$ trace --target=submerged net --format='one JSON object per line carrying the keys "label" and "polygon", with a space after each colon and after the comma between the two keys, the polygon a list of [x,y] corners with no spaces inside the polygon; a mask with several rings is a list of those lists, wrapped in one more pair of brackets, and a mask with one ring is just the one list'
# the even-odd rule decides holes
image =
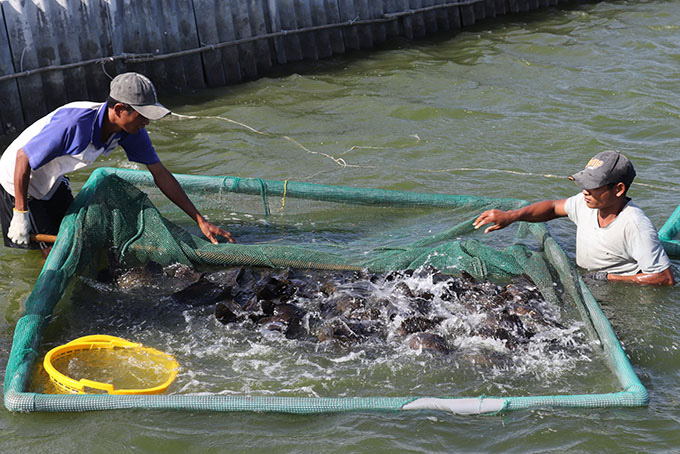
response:
{"label": "submerged net", "polygon": [[[193,227],[180,226],[186,216],[166,204],[165,217],[144,191],[153,193],[153,183],[149,173],[125,170],[102,169],[95,171],[76,198],[61,227],[58,238],[26,305],[26,314],[18,322],[5,378],[5,405],[12,411],[74,411],[122,408],[166,408],[235,411],[245,410],[302,413],[359,410],[443,409],[459,413],[482,413],[548,406],[589,407],[645,405],[648,399],[646,390],[638,380],[609,323],[561,249],[542,224],[520,224],[516,237],[507,230],[492,237],[507,244],[498,248],[481,241],[471,222],[485,208],[513,209],[525,204],[521,200],[417,193],[223,177],[177,176],[181,184],[203,213],[232,232],[240,244],[211,244]],[[42,351],[41,342],[49,320],[74,276],[90,277],[113,263],[122,267],[138,267],[151,262],[166,266],[181,264],[195,267],[236,266],[387,273],[391,271],[430,268],[449,275],[469,275],[481,281],[504,281],[524,275],[534,283],[545,300],[557,307],[569,304],[578,311],[593,342],[598,345],[621,390],[596,394],[523,396],[449,396],[303,397],[271,395],[177,394],[157,396],[56,395],[29,392],[33,367]]]}

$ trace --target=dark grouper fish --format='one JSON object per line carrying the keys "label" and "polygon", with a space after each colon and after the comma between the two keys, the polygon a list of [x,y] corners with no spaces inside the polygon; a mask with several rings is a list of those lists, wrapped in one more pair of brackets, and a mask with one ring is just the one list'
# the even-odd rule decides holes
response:
{"label": "dark grouper fish", "polygon": [[478,282],[468,274],[458,277],[443,274],[432,268],[397,272],[382,275],[363,272],[349,272],[287,269],[277,270],[239,267],[204,274],[168,298],[175,303],[194,307],[214,305],[215,318],[231,329],[247,329],[280,334],[286,338],[310,342],[331,343],[346,348],[367,343],[396,342],[422,353],[445,355],[456,352],[463,343],[469,348],[471,339],[477,339],[476,344],[511,353],[528,347],[537,336],[544,342],[559,344],[560,332],[566,329],[559,321],[559,309],[548,304],[528,278],[521,277],[504,286],[486,282]]}
{"label": "dark grouper fish", "polygon": [[365,272],[353,272],[235,267],[213,272],[200,273],[188,267],[177,265],[163,268],[153,263],[142,268],[104,273],[107,284],[127,292],[154,284],[162,293],[163,277],[170,280],[170,295],[162,298],[171,307],[182,307],[212,310],[216,319],[230,330],[249,330],[297,341],[318,343],[340,349],[347,348],[354,349],[363,345],[400,347],[431,355],[454,355],[477,362],[495,362],[499,355],[515,358],[537,346],[553,351],[575,347],[564,339],[576,329],[563,326],[559,308],[546,302],[529,278],[522,276],[504,285],[478,281],[468,274],[457,277],[443,274],[432,268],[377,274]]}

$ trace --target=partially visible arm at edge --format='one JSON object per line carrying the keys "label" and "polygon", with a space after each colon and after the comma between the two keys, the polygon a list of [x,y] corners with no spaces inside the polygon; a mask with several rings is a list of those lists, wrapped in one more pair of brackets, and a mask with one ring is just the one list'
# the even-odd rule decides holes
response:
{"label": "partially visible arm at edge", "polygon": [[609,281],[618,282],[629,282],[644,285],[652,285],[669,286],[674,285],[675,282],[670,267],[663,271],[658,273],[640,273],[633,275],[623,276],[625,275],[608,274],[607,278]]}

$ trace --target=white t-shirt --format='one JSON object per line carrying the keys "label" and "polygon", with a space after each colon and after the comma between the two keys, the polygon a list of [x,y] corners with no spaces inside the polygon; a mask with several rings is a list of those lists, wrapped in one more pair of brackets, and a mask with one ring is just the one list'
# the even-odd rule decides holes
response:
{"label": "white t-shirt", "polygon": [[633,275],[639,273],[659,273],[670,267],[670,261],[660,242],[657,231],[650,220],[638,206],[630,200],[613,222],[605,227],[599,227],[598,210],[589,208],[586,204],[582,193],[566,199],[565,210],[569,218],[577,225],[576,244],[576,261],[578,266],[590,270],[596,270],[621,275]]}

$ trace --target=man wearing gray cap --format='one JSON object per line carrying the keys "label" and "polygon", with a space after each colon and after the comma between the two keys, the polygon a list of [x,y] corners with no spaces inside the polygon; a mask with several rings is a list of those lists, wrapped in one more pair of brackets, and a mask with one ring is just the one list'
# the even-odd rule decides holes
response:
{"label": "man wearing gray cap", "polygon": [[73,198],[65,174],[91,164],[100,156],[106,156],[120,145],[124,150],[129,160],[146,165],[159,189],[196,222],[205,236],[213,243],[217,243],[217,234],[234,242],[229,232],[210,223],[200,214],[172,174],[167,170],[158,157],[145,128],[151,120],[159,120],[171,112],[158,102],[155,88],[149,79],[140,74],[131,72],[118,75],[111,81],[109,97],[106,103],[75,102],[62,106],[31,125],[9,145],[0,159],[0,221],[6,246],[42,250],[45,257],[49,253],[50,245],[30,240],[30,233],[45,234],[56,234],[61,221]]}
{"label": "man wearing gray cap", "polygon": [[472,223],[476,229],[488,224],[485,233],[503,228],[516,221],[543,222],[560,217],[568,216],[577,226],[576,241],[576,259],[577,265],[590,271],[586,276],[592,279],[615,281],[624,281],[652,285],[674,285],[674,280],[670,267],[671,263],[659,240],[657,231],[644,213],[626,194],[636,174],[631,162],[621,152],[608,150],[600,153],[591,159],[583,170],[570,177],[583,191],[568,199],[542,201],[513,211],[491,210],[485,211]]}

